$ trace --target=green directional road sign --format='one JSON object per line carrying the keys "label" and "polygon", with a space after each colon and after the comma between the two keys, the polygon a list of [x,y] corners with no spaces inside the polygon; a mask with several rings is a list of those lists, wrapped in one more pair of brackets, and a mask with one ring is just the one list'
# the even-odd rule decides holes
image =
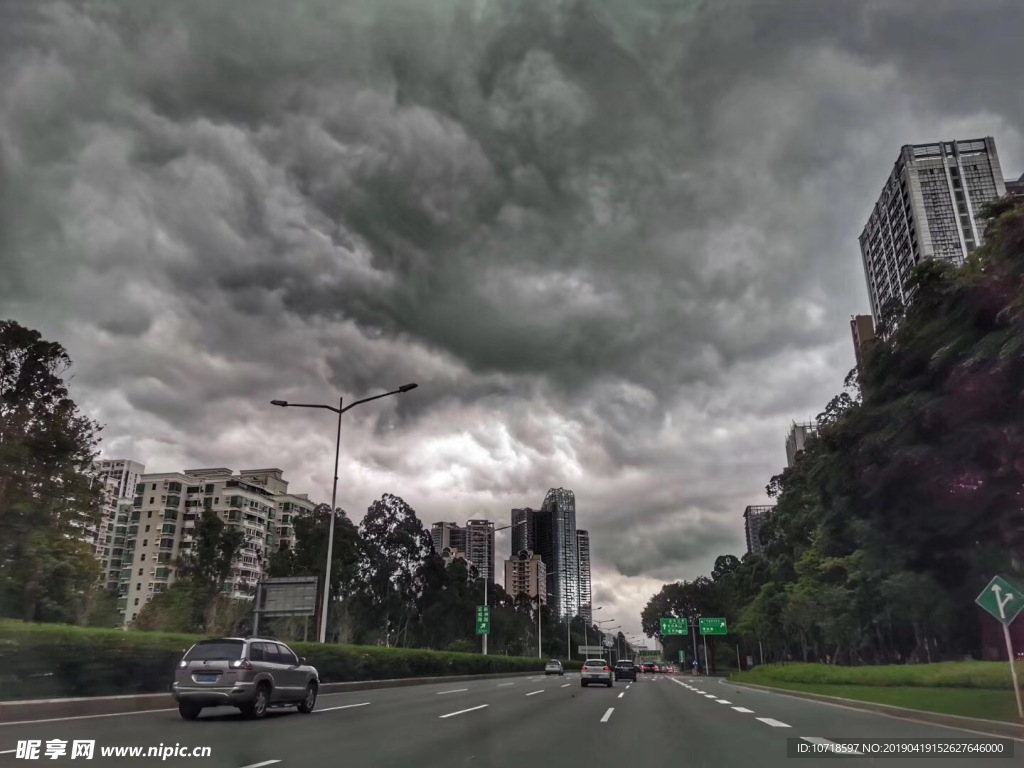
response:
{"label": "green directional road sign", "polygon": [[477,606],[476,613],[476,636],[490,635],[490,613],[489,606]]}
{"label": "green directional road sign", "polygon": [[660,621],[660,630],[662,636],[684,635],[688,635],[688,620],[685,618],[662,618]]}
{"label": "green directional road sign", "polygon": [[661,656],[661,651],[655,650],[640,650],[638,656],[642,659],[659,659]]}
{"label": "green directional road sign", "polygon": [[686,653],[683,649],[678,652],[679,654],[679,663],[681,664],[685,664],[686,662]]}
{"label": "green directional road sign", "polygon": [[725,618],[700,618],[700,628],[701,634],[710,636],[719,635],[723,636],[728,634],[726,620]]}
{"label": "green directional road sign", "polygon": [[1024,591],[1005,579],[995,576],[976,599],[976,603],[994,617],[1005,625],[1011,624],[1024,608]]}

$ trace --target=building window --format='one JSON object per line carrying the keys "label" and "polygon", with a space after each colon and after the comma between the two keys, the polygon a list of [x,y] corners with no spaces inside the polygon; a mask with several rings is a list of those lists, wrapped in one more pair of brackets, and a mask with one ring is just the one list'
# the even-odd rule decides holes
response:
{"label": "building window", "polygon": [[137,583],[136,586],[136,591],[141,591],[142,586],[141,583]]}
{"label": "building window", "polygon": [[139,598],[135,598],[134,601],[134,605],[139,605]]}

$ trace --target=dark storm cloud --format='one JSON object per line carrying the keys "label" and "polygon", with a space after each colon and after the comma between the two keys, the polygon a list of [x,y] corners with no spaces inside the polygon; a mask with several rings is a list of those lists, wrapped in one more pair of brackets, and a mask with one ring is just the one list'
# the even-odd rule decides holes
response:
{"label": "dark storm cloud", "polygon": [[298,491],[330,488],[333,434],[320,413],[269,408],[267,400],[352,400],[416,380],[419,390],[346,413],[342,504],[357,511],[386,490],[404,495],[425,519],[505,518],[509,506],[539,505],[548,486],[572,487],[578,496],[579,524],[593,532],[597,594],[635,602],[665,579],[697,576],[724,550],[742,554],[741,512],[785,461],[781,445],[789,422],[819,413],[853,363],[846,319],[867,306],[855,237],[902,143],[995,134],[1008,177],[1024,164],[1017,56],[1022,9],[1012,1],[792,2],[375,0],[276,2],[126,0],[119,3],[0,3],[0,303],[8,314],[66,343],[76,360],[78,398],[107,424],[106,445],[162,471],[200,464],[282,466]]}

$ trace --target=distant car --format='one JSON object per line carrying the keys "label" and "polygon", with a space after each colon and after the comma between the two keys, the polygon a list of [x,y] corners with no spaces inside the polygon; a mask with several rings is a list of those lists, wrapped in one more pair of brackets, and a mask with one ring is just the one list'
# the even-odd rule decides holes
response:
{"label": "distant car", "polygon": [[653,673],[655,665],[649,662],[645,662],[643,665],[642,670],[645,673]]}
{"label": "distant car", "polygon": [[637,674],[633,663],[628,661],[621,661],[616,663],[614,670],[614,678],[616,681],[626,679],[636,681],[637,679]]}
{"label": "distant car", "polygon": [[643,666],[642,664],[638,662],[633,662],[634,670],[635,670],[637,674],[641,673],[643,670]]}
{"label": "distant car", "polygon": [[612,669],[604,659],[587,659],[584,663],[581,669],[581,687],[586,687],[593,683],[603,684],[612,687],[613,683],[613,674]]}
{"label": "distant car", "polygon": [[204,640],[193,645],[179,662],[172,685],[172,694],[178,705],[181,718],[194,721],[205,707],[235,706],[247,717],[262,718],[270,707],[297,706],[299,712],[308,714],[314,709],[319,687],[318,671],[300,658],[284,643],[269,638],[219,638]]}
{"label": "distant car", "polygon": [[564,675],[564,671],[563,666],[559,660],[551,659],[545,666],[545,676],[556,674],[561,676]]}

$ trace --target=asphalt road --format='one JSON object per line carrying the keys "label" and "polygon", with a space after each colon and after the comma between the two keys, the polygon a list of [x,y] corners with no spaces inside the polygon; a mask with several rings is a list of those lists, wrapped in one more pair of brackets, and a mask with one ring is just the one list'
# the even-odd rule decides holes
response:
{"label": "asphalt road", "polygon": [[[45,764],[206,766],[258,768],[401,768],[418,767],[519,768],[619,766],[684,766],[696,768],[834,766],[837,758],[855,767],[892,764],[890,760],[869,756],[787,758],[787,739],[797,739],[817,750],[828,740],[856,738],[984,738],[961,731],[907,721],[730,685],[717,679],[644,675],[635,683],[619,682],[612,688],[580,687],[578,675],[490,680],[324,695],[311,716],[288,710],[272,711],[264,721],[245,721],[233,710],[209,709],[195,722],[182,721],[175,710],[0,725],[0,768],[27,764],[16,756],[18,740],[39,740]],[[1024,765],[1024,743],[1016,743],[1017,758],[979,759],[975,756],[898,758],[899,764],[938,765],[948,768]],[[157,746],[210,747],[211,757],[103,757],[101,747]],[[45,758],[46,741],[95,740],[93,759]]]}

